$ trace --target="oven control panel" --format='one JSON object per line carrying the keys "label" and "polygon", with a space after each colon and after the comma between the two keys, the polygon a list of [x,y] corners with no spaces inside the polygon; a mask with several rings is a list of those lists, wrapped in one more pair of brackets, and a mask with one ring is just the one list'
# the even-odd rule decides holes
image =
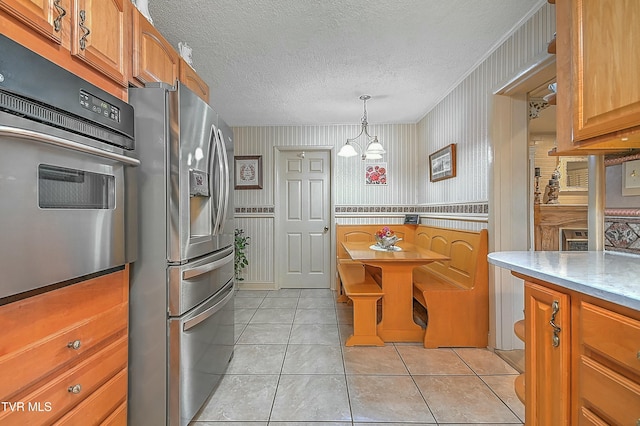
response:
{"label": "oven control panel", "polygon": [[79,102],[82,107],[95,113],[117,122],[120,122],[120,109],[113,105],[83,90],[80,90],[80,97]]}

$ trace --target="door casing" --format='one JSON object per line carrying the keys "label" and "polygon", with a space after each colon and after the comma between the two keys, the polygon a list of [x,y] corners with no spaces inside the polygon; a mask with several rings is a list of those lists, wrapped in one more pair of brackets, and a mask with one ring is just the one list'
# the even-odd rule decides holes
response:
{"label": "door casing", "polygon": [[[275,225],[275,236],[282,236],[285,234],[280,218],[283,213],[283,206],[279,205],[281,196],[280,189],[280,185],[282,177],[279,165],[282,153],[294,151],[307,153],[311,152],[324,151],[329,152],[330,166],[329,173],[331,181],[330,185],[328,205],[330,210],[329,215],[329,231],[330,235],[329,244],[330,268],[330,274],[327,278],[329,281],[329,288],[335,291],[335,280],[331,278],[336,275],[336,267],[335,260],[336,256],[335,247],[335,201],[334,196],[335,192],[334,187],[334,167],[335,163],[334,146],[326,145],[309,146],[307,145],[298,145],[294,146],[275,146],[274,165],[275,176],[274,177],[274,200],[276,204]],[[282,280],[282,263],[275,256],[274,259],[275,285],[275,289],[280,289]],[[280,242],[279,237],[277,237],[276,246]]]}

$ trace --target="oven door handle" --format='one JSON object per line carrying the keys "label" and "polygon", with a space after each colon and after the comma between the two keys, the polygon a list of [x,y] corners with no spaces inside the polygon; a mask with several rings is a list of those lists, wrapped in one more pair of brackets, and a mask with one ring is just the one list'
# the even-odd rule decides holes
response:
{"label": "oven door handle", "polygon": [[226,264],[231,262],[234,258],[234,253],[232,252],[227,256],[219,260],[199,266],[184,270],[182,274],[182,277],[185,281],[212,271]]}
{"label": "oven door handle", "polygon": [[0,136],[11,136],[29,140],[32,140],[57,146],[88,154],[99,156],[126,164],[132,166],[139,166],[140,162],[138,159],[129,157],[119,154],[106,151],[87,145],[39,132],[18,128],[0,125]]}
{"label": "oven door handle", "polygon": [[229,301],[233,296],[233,280],[221,291],[228,291],[228,294],[224,298],[214,305],[196,316],[184,322],[183,327],[183,331],[185,332],[196,326],[210,317],[221,310]]}

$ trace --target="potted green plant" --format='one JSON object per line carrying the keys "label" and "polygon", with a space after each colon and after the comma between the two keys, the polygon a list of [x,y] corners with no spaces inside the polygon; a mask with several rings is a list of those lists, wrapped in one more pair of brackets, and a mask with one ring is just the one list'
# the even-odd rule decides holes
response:
{"label": "potted green plant", "polygon": [[235,229],[235,247],[234,270],[235,278],[238,282],[244,280],[244,278],[240,276],[240,272],[247,267],[249,263],[246,254],[246,250],[250,242],[250,237],[244,234],[244,230],[240,229]]}

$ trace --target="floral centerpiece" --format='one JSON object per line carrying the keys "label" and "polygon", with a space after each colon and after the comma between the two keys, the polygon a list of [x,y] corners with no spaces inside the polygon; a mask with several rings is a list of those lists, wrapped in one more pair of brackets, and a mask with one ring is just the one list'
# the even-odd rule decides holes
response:
{"label": "floral centerpiece", "polygon": [[383,248],[388,249],[392,249],[396,242],[402,240],[396,236],[393,230],[391,230],[387,225],[379,230],[375,233],[375,237],[377,242],[377,245]]}

